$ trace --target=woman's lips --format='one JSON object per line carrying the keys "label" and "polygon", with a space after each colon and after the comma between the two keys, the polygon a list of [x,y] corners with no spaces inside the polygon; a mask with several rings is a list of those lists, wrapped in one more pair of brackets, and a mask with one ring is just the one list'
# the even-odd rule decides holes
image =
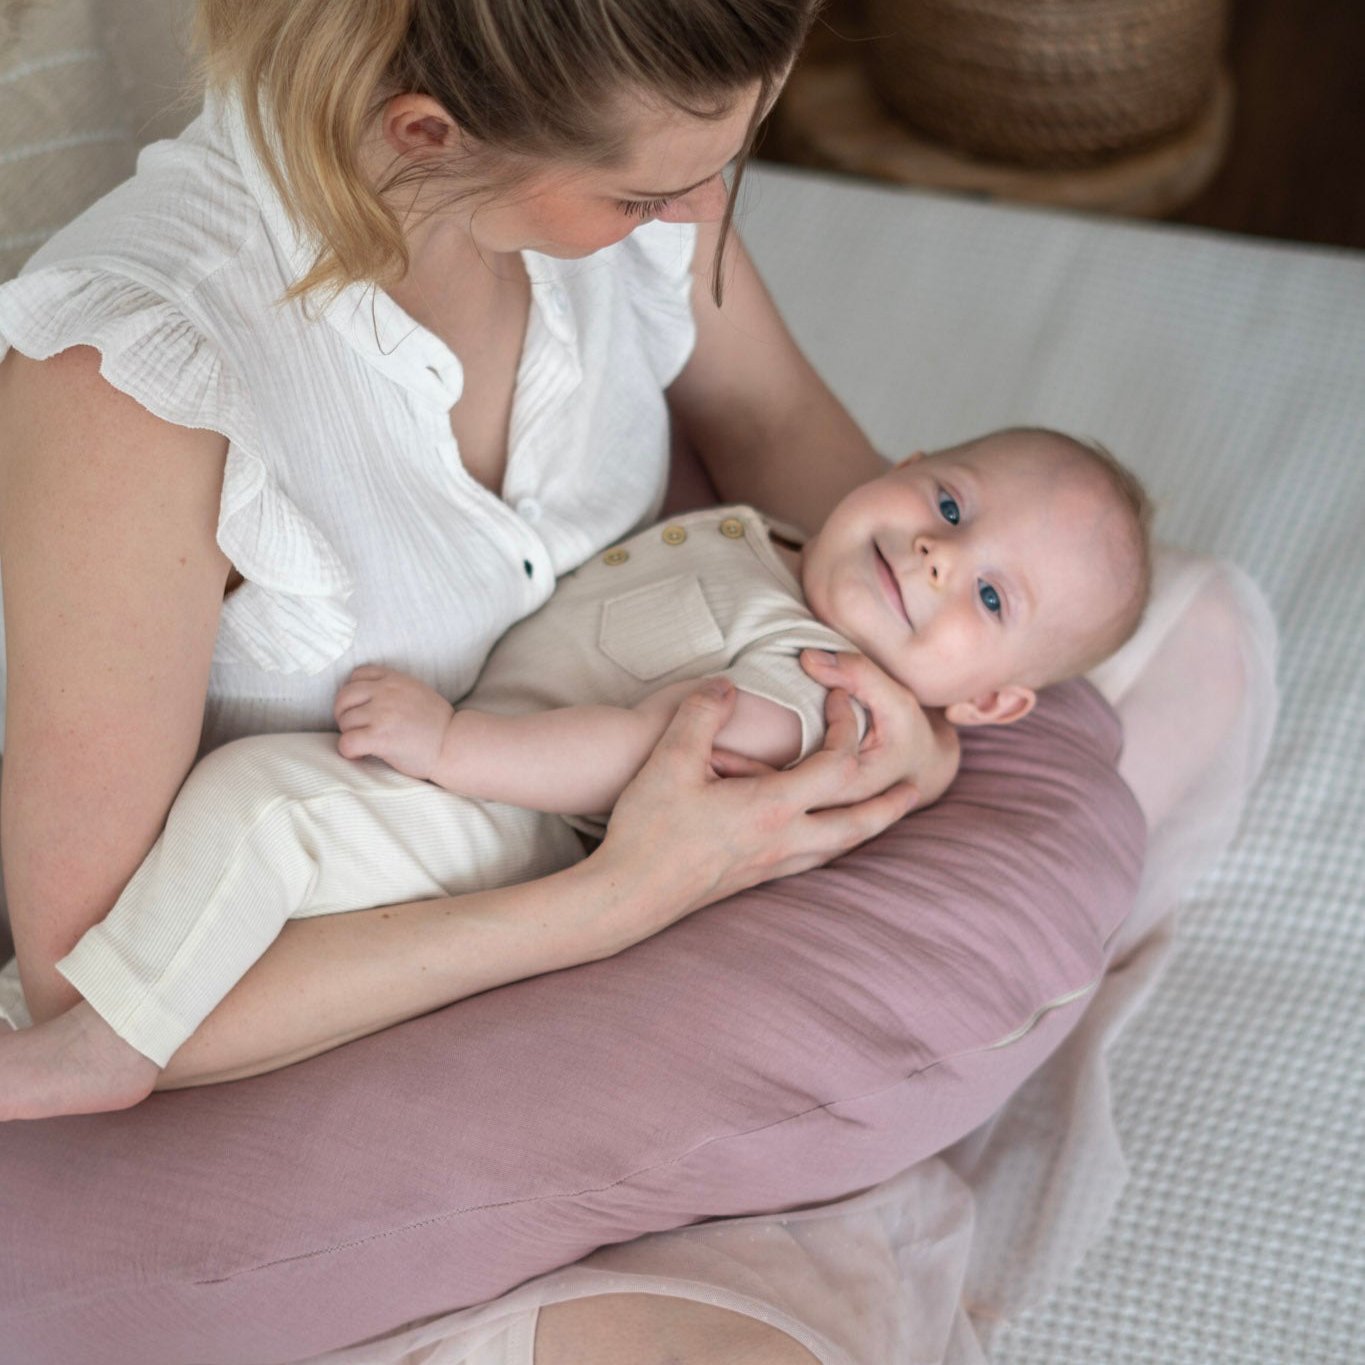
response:
{"label": "woman's lips", "polygon": [[893,609],[907,624],[911,625],[897,581],[888,564],[879,549],[874,544],[874,559],[877,576],[890,605]]}

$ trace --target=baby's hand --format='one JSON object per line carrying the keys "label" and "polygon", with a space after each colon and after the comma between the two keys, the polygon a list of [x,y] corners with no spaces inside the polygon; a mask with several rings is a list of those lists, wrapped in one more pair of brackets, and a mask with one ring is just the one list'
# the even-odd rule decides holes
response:
{"label": "baby's hand", "polygon": [[333,711],[339,728],[338,751],[347,758],[378,757],[402,773],[426,780],[436,771],[447,729],[454,712],[450,703],[428,686],[405,673],[375,665],[365,665],[355,669],[337,695]]}

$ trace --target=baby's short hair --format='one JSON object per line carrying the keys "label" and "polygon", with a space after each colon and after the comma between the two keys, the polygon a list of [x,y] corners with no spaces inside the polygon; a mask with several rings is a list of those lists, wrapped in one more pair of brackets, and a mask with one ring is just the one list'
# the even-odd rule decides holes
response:
{"label": "baby's short hair", "polygon": [[1038,676],[1029,680],[1031,685],[1041,687],[1083,675],[1119,649],[1135,633],[1143,617],[1151,588],[1152,560],[1150,531],[1152,516],[1150,500],[1140,480],[1101,443],[1045,427],[1019,426],[993,432],[965,443],[971,448],[1014,436],[1050,446],[1058,455],[1075,459],[1100,478],[1115,514],[1104,541],[1111,571],[1126,590],[1121,607],[1102,626],[1058,654]]}
{"label": "baby's short hair", "polygon": [[1115,574],[1131,583],[1121,610],[1100,630],[1062,662],[1064,666],[1046,680],[1050,683],[1085,674],[1124,645],[1135,634],[1142,621],[1150,595],[1152,572],[1151,522],[1153,505],[1140,479],[1098,440],[1077,438],[1061,432],[1040,428],[1031,430],[1065,444],[1103,477],[1117,511],[1117,541],[1110,546]]}

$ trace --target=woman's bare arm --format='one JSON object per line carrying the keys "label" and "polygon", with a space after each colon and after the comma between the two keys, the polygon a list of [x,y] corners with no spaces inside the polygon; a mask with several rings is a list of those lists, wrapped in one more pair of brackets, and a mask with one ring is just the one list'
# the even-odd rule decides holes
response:
{"label": "woman's bare arm", "polygon": [[0,538],[7,654],[6,734],[0,819],[10,916],[26,994],[35,1019],[49,1018],[79,998],[53,967],[88,927],[103,917],[153,842],[198,746],[214,637],[229,565],[214,539],[226,448],[223,436],[165,424],[100,378],[98,352],[82,346],[39,364],[13,352],[0,367]]}
{"label": "woman's bare arm", "polygon": [[734,236],[726,247],[724,304],[718,309],[711,295],[711,272],[718,236],[716,224],[701,224],[694,263],[692,304],[698,332],[694,354],[667,393],[677,429],[703,462],[723,501],[744,502],[814,532],[837,501],[855,486],[885,471],[885,464],[850,415],[806,359],[789,332],[741,242]]}

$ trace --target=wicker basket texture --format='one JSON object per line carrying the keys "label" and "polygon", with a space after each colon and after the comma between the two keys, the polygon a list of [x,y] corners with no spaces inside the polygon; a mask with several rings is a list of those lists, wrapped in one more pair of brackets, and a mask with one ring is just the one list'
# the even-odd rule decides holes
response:
{"label": "wicker basket texture", "polygon": [[863,47],[872,86],[896,114],[930,136],[975,155],[1016,164],[1057,167],[1081,166],[1149,144],[1189,126],[1212,98],[1227,27],[1227,0],[866,0],[872,40]]}

